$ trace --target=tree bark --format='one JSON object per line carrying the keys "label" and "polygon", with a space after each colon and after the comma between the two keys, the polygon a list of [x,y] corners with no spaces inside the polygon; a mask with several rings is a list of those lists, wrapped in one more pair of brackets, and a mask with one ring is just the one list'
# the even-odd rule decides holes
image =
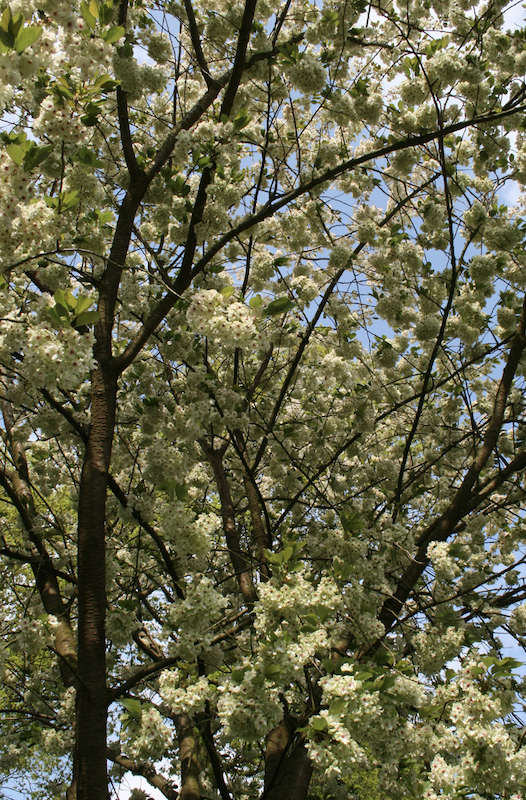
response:
{"label": "tree bark", "polygon": [[220,500],[223,528],[232,565],[234,569],[243,598],[250,609],[257,600],[257,594],[253,582],[251,566],[247,559],[241,550],[235,516],[235,511],[226,473],[222,461],[223,452],[215,450],[207,444],[203,438],[199,442],[213,469]]}
{"label": "tree bark", "polygon": [[190,718],[187,714],[180,714],[176,719],[177,734],[179,743],[181,766],[181,790],[179,796],[179,800],[200,800],[200,791],[198,775],[199,772],[197,760],[196,743]]}
{"label": "tree bark", "polygon": [[77,694],[77,731],[76,754],[77,800],[104,800],[108,797],[106,747],[106,728],[108,697],[106,685],[105,636],[106,591],[105,582],[105,502],[114,426],[117,383],[99,367],[92,373],[91,424],[81,482],[79,501],[78,544],[78,605],[79,613],[78,632],[79,686]]}
{"label": "tree bark", "polygon": [[265,776],[264,791],[260,800],[306,800],[312,771],[312,763],[308,757],[304,735],[294,738],[293,724],[285,717],[280,724],[271,732],[267,738],[265,758]]}

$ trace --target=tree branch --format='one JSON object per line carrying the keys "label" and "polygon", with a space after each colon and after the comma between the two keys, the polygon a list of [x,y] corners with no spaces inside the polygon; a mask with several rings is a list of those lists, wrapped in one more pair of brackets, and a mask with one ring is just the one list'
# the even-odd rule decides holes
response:
{"label": "tree branch", "polygon": [[242,553],[240,548],[234,508],[227,477],[222,460],[222,455],[209,446],[204,439],[200,439],[199,443],[213,469],[220,500],[224,531],[232,565],[238,578],[239,585],[243,598],[249,610],[257,599],[257,594],[253,583],[250,564]]}
{"label": "tree branch", "polygon": [[179,800],[179,795],[171,783],[162,776],[157,774],[150,763],[141,762],[137,762],[121,754],[116,754],[109,746],[107,749],[107,758],[131,773],[145,778],[151,786],[157,789],[169,800]]}

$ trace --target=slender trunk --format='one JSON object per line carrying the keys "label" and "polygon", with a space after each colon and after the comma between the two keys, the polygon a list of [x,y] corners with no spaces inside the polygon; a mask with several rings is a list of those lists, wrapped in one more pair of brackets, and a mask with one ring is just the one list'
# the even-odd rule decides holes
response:
{"label": "slender trunk", "polygon": [[259,566],[260,579],[264,582],[269,579],[269,572],[265,550],[270,547],[269,538],[263,524],[257,491],[249,475],[245,472],[243,478],[250,512],[257,557]]}
{"label": "slender trunk", "polygon": [[115,415],[117,381],[100,367],[92,373],[91,423],[82,475],[79,502],[78,543],[78,644],[80,684],[77,695],[77,732],[76,755],[77,800],[106,800],[108,796],[106,748],[106,728],[108,697],[106,682],[105,649],[105,621],[106,599],[105,574],[105,503]]}
{"label": "slender trunk", "polygon": [[181,765],[181,790],[179,794],[179,800],[200,800],[200,792],[198,774],[198,768],[195,736],[194,738],[192,722],[187,714],[182,714],[177,717],[176,722],[177,734],[179,742]]}
{"label": "slender trunk", "polygon": [[223,524],[224,531],[230,558],[245,603],[251,608],[257,600],[257,595],[252,576],[251,565],[241,550],[235,516],[235,512],[229,484],[222,460],[223,452],[215,450],[207,444],[203,438],[199,442],[213,469],[220,499]]}

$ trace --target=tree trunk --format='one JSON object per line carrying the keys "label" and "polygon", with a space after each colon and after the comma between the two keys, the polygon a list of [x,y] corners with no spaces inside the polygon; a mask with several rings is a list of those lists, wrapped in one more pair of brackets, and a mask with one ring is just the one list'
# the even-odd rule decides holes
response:
{"label": "tree trunk", "polygon": [[265,783],[264,790],[261,800],[306,800],[312,771],[312,764],[308,756],[305,744],[305,738],[300,736],[293,740],[294,735],[292,723],[284,718],[281,723],[270,733],[267,739],[265,758]]}
{"label": "tree trunk", "polygon": [[176,717],[177,737],[178,735],[181,764],[181,790],[179,796],[179,800],[200,800],[200,791],[198,775],[198,768],[195,737],[194,738],[192,722],[187,714],[183,714]]}
{"label": "tree trunk", "polygon": [[76,760],[77,800],[106,800],[108,796],[106,746],[106,728],[108,697],[106,683],[105,648],[105,622],[106,600],[105,575],[105,502],[115,416],[116,382],[99,368],[92,373],[91,424],[81,482],[79,503],[78,544],[78,668],[80,684],[77,695],[77,727]]}

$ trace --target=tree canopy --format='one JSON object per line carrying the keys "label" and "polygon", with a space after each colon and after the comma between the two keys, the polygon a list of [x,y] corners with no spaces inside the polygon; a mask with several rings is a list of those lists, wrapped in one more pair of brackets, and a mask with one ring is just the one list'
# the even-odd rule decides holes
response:
{"label": "tree canopy", "polygon": [[523,798],[525,789],[524,682],[514,657],[526,643],[525,525],[526,225],[526,35],[502,0],[318,0],[114,1],[15,0],[0,5],[0,304],[2,671],[0,769],[8,782],[30,777],[38,797],[107,800],[127,773],[139,776],[170,800],[277,800]]}

